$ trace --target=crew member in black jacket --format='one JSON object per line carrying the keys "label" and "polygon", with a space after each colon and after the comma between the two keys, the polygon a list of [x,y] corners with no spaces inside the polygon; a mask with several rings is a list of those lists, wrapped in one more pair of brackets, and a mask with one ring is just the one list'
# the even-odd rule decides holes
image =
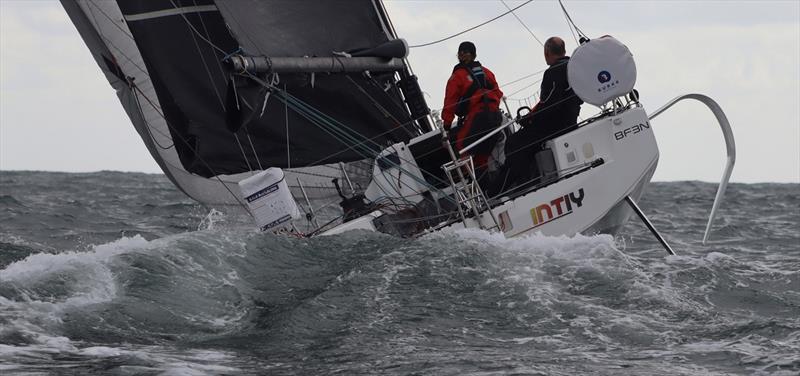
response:
{"label": "crew member in black jacket", "polygon": [[582,102],[574,93],[567,80],[567,65],[570,57],[566,55],[565,43],[560,37],[551,37],[544,43],[544,56],[546,63],[550,66],[543,75],[540,92],[540,100],[522,122],[523,128],[511,136],[506,146],[506,165],[508,169],[508,174],[504,185],[506,189],[516,184],[523,184],[539,176],[534,156],[553,135],[576,124]]}

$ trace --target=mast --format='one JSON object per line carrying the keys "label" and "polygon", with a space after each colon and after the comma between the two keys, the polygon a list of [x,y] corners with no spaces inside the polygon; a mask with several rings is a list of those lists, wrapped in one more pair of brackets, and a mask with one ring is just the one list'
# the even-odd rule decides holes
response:
{"label": "mast", "polygon": [[[413,119],[415,119],[421,132],[425,133],[434,129],[432,120],[430,116],[430,111],[418,82],[417,76],[415,75],[407,58],[405,58],[405,68],[399,72],[400,79],[399,83],[409,110]],[[382,0],[373,0],[376,11],[381,20],[385,32],[393,38],[398,38],[396,31]]]}

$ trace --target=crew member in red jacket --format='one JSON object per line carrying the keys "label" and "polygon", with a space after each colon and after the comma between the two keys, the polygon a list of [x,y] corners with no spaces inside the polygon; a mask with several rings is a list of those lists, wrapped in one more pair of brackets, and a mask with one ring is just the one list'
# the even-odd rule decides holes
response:
{"label": "crew member in red jacket", "polygon": [[[488,68],[481,66],[480,62],[476,61],[476,46],[471,42],[461,42],[457,54],[459,62],[453,69],[452,74],[447,83],[442,118],[445,129],[449,131],[456,115],[460,117],[455,128],[455,144],[457,151],[462,149],[500,125],[502,117],[499,111],[499,103],[503,93],[498,86],[494,75]],[[495,136],[470,149],[476,168],[481,169],[486,165],[498,136]]]}

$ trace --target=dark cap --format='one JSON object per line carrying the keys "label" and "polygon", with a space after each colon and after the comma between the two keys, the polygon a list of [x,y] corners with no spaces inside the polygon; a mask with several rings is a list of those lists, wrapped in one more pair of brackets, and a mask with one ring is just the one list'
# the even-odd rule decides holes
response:
{"label": "dark cap", "polygon": [[476,54],[476,48],[475,46],[472,42],[466,41],[464,42],[463,42],[459,45],[458,52],[462,52],[471,53],[474,57]]}

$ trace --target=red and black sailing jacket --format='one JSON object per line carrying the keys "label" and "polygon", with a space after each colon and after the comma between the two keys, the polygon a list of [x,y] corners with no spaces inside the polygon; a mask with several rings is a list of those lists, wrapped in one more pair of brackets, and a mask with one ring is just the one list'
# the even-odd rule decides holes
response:
{"label": "red and black sailing jacket", "polygon": [[444,107],[442,111],[442,119],[444,123],[445,129],[449,130],[456,115],[469,119],[481,111],[489,111],[494,112],[499,110],[499,104],[503,94],[497,84],[494,74],[487,67],[482,67],[479,61],[456,65],[447,83],[445,96]]}

